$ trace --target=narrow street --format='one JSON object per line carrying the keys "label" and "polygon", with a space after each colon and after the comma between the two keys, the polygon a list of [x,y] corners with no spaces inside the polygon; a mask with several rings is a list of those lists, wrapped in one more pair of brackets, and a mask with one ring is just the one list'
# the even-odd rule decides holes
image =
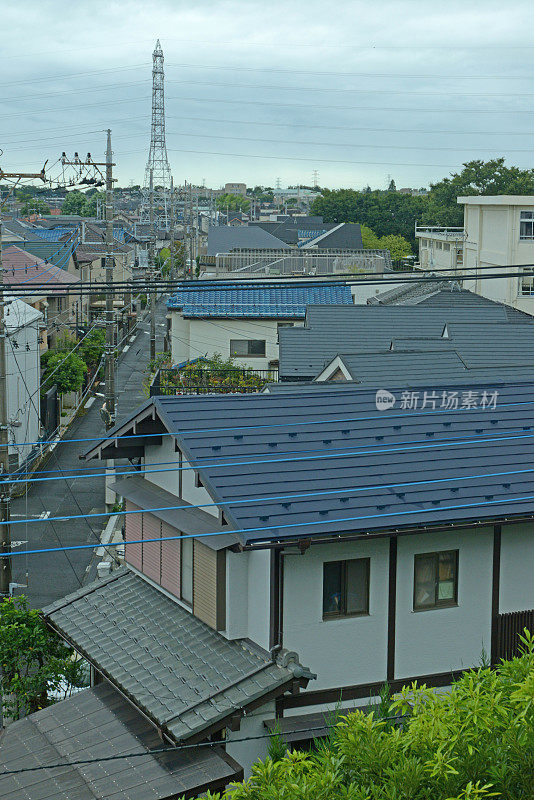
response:
{"label": "narrow street", "polygon": [[[27,588],[18,588],[15,593],[28,596],[33,607],[41,608],[78,588],[89,579],[96,577],[93,550],[87,549],[79,551],[59,552],[29,556],[20,555],[13,559],[13,582],[27,584]],[[104,477],[86,477],[69,480],[57,480],[34,483],[26,497],[15,498],[10,506],[14,523],[20,519],[68,515],[77,516],[104,511]],[[16,553],[29,549],[98,543],[107,519],[103,517],[90,519],[79,518],[61,522],[47,521],[12,525],[11,534],[13,543],[21,542],[16,548]],[[116,373],[117,421],[146,399],[142,384],[149,356],[149,319],[141,323],[133,334],[135,340],[126,342],[127,349],[120,357]],[[57,445],[42,470],[58,470],[51,475],[72,474],[87,466],[96,467],[95,472],[100,473],[103,466],[97,462],[86,464],[79,461],[79,455],[89,446],[89,442],[65,442]],[[66,440],[97,436],[105,432],[100,413],[103,398],[96,397],[90,407],[77,418],[65,435]],[[165,300],[159,300],[156,309],[156,351],[161,350],[165,328]]]}

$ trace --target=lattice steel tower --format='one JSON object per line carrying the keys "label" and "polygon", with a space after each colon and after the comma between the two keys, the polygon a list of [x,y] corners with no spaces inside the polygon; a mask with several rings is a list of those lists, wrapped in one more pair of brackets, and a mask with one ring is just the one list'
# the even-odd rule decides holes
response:
{"label": "lattice steel tower", "polygon": [[[149,154],[145,171],[144,188],[145,201],[147,200],[149,190],[151,169],[153,174],[154,196],[159,226],[168,229],[170,224],[170,208],[171,174],[167,153],[165,135],[164,79],[164,58],[162,49],[158,38],[153,54],[153,71],[151,137]],[[148,203],[144,203],[145,209]]]}

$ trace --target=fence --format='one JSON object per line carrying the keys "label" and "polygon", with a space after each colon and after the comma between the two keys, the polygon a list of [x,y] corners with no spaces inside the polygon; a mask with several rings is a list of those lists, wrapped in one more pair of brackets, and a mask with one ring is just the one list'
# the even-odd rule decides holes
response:
{"label": "fence", "polygon": [[204,272],[203,277],[236,276],[274,276],[295,275],[310,276],[333,275],[360,271],[381,273],[392,268],[391,256],[389,250],[337,250],[311,251],[263,250],[237,250],[232,252],[217,254],[214,258],[202,257],[201,268]]}
{"label": "fence", "polygon": [[160,368],[154,375],[149,388],[150,396],[163,395],[182,395],[252,393],[257,393],[269,382],[278,381],[278,369],[261,370],[257,369],[236,367],[217,369],[186,367],[181,369],[173,368]]}
{"label": "fence", "polygon": [[522,634],[525,628],[534,633],[534,610],[526,610],[522,611],[512,612],[499,615],[497,625],[497,651],[496,655],[497,659],[503,658],[510,659],[519,654],[519,634]]}

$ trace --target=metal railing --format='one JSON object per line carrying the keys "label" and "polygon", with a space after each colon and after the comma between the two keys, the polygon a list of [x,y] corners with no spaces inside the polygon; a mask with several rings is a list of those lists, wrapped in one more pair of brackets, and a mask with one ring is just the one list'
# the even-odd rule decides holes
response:
{"label": "metal railing", "polygon": [[237,250],[227,253],[219,253],[213,258],[214,263],[205,262],[201,267],[203,271],[202,277],[206,278],[211,275],[215,277],[232,275],[237,276],[282,276],[286,275],[303,276],[320,276],[362,271],[380,273],[393,267],[389,250],[351,250],[297,251],[289,252],[285,250]]}
{"label": "metal railing", "polygon": [[180,395],[259,393],[268,382],[278,381],[278,368],[274,367],[267,370],[243,367],[237,367],[217,369],[199,368],[160,368],[154,375],[150,383],[149,390],[150,396],[165,395],[175,396]]}
{"label": "metal railing", "polygon": [[426,236],[430,237],[435,236],[445,240],[464,241],[467,235],[464,227],[426,226],[419,226],[415,225],[415,236]]}

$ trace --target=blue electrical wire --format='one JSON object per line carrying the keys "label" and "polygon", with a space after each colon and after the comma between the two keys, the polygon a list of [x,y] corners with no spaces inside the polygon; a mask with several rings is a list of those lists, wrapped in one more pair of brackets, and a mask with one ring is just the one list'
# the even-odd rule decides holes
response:
{"label": "blue electrical wire", "polygon": [[[229,533],[237,534],[262,532],[271,530],[275,531],[321,525],[377,519],[382,519],[386,517],[392,517],[449,511],[492,505],[504,505],[514,502],[524,502],[534,500],[534,494],[522,497],[518,497],[480,502],[468,503],[450,506],[443,506],[439,508],[428,508],[367,515],[356,517],[337,518],[332,520],[326,520],[297,523],[288,523],[280,525],[275,525],[225,531],[220,531],[196,534],[184,534],[175,536],[136,540],[124,541],[107,544],[104,546],[123,546],[133,544],[142,544],[187,539],[197,539]],[[0,558],[39,554],[50,552],[61,552],[75,550],[93,549],[103,545],[99,544],[67,546],[68,547],[48,548],[22,551],[18,553],[11,552],[5,553],[0,553]],[[150,509],[146,509],[143,513],[150,513]],[[260,540],[261,543],[271,540]],[[373,534],[367,534],[369,538]],[[157,511],[161,509],[151,509]],[[170,510],[166,508],[162,510]]]}
{"label": "blue electrical wire", "polygon": [[[357,455],[371,455],[375,453],[404,451],[411,449],[416,449],[419,444],[424,448],[433,447],[438,443],[437,449],[460,446],[477,442],[490,442],[510,439],[534,437],[534,433],[523,433],[517,436],[503,436],[523,429],[513,428],[506,430],[501,430],[493,434],[482,434],[488,438],[483,439],[463,438],[453,438],[433,439],[431,444],[422,444],[423,440],[397,443],[385,450],[383,446],[376,445],[377,450],[367,451],[350,451],[337,448],[320,448],[304,450],[277,451],[277,456],[284,455],[299,455],[304,460],[323,457],[314,455],[304,456],[304,454],[328,453],[328,457],[341,457]],[[16,479],[0,480],[0,485],[5,484],[32,483],[59,480],[72,480],[97,477],[106,477],[110,472],[86,474],[81,473],[41,478],[29,478],[25,480]],[[259,460],[241,462],[237,461],[231,461],[215,464],[197,464],[198,469],[236,466],[265,463],[281,463],[295,459],[277,458],[262,458],[265,453],[255,455]],[[182,467],[176,465],[176,462],[153,462],[148,467],[175,464],[167,469],[143,469],[142,474],[186,471],[197,468],[191,465]],[[114,476],[139,474],[139,470],[132,467],[123,472],[113,471]],[[214,456],[197,456],[194,461],[209,458]],[[225,456],[229,459],[236,458],[236,456]]]}
{"label": "blue electrical wire", "polygon": [[32,522],[36,523],[45,522],[68,521],[75,519],[85,519],[93,517],[103,517],[152,512],[157,511],[200,509],[213,506],[222,507],[263,502],[293,500],[292,499],[334,496],[351,493],[416,486],[424,486],[455,481],[459,481],[527,474],[534,472],[534,468],[529,469],[506,471],[491,473],[486,473],[464,476],[459,476],[436,479],[353,487],[347,489],[304,492],[293,494],[261,497],[215,502],[206,502],[195,505],[191,504],[167,507],[111,512],[98,512],[75,516],[70,515],[43,519],[25,519],[6,522],[0,522],[0,525],[11,525]]}
{"label": "blue electrical wire", "polygon": [[[218,428],[197,429],[173,431],[165,431],[153,434],[138,434],[124,435],[117,433],[109,432],[107,436],[101,436],[70,439],[62,439],[63,443],[75,443],[95,441],[104,441],[108,438],[126,440],[132,438],[136,439],[157,437],[169,435],[174,436],[219,432],[228,434],[238,430],[243,430],[253,432],[257,430],[306,426],[322,424],[327,425],[334,425],[349,422],[371,422],[384,419],[414,418],[422,415],[427,416],[439,414],[462,413],[462,408],[451,409],[421,410],[407,411],[403,413],[374,415],[370,414],[364,416],[335,419],[326,419],[310,420],[302,422],[274,423],[259,425],[247,425]],[[534,405],[534,400],[499,404],[499,409]],[[480,409],[464,410],[473,416],[473,411],[480,411],[486,415],[486,410]],[[27,442],[17,446],[36,445],[45,443],[41,442]],[[219,399],[228,395],[218,395],[213,399]],[[125,422],[121,427],[129,423]],[[512,386],[517,384],[506,384]]]}
{"label": "blue electrical wire", "polygon": [[[39,260],[47,261],[59,254],[67,245],[72,244],[76,238],[77,234],[75,230],[72,235],[62,243],[58,250],[50,255],[47,259],[41,259]],[[7,272],[25,271],[34,267],[40,266],[36,263],[25,267],[4,267],[4,271]],[[24,250],[24,247],[20,246],[26,242],[22,241],[17,244],[10,245],[16,247],[21,250]]]}

